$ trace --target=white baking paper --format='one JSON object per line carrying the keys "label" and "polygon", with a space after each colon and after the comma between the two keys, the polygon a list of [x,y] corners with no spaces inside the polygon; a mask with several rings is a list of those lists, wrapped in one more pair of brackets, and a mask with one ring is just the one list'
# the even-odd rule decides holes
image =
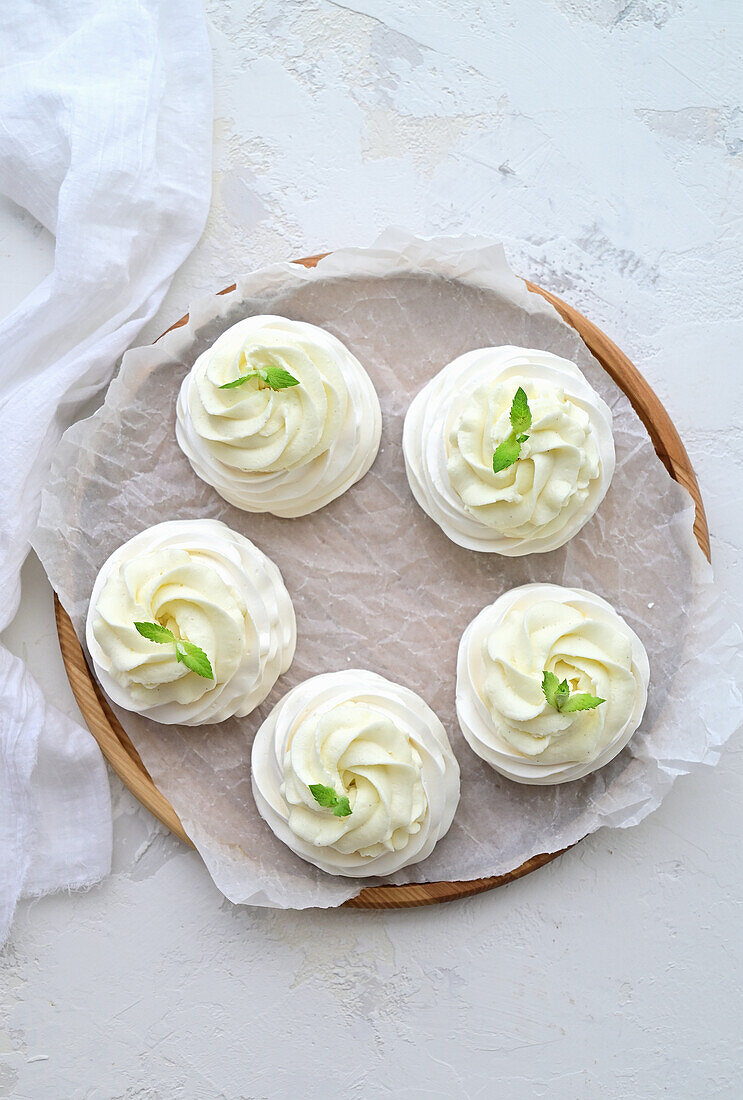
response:
{"label": "white baking paper", "polygon": [[[89,595],[99,567],[115,548],[141,530],[165,519],[215,517],[248,536],[279,565],[297,611],[298,644],[294,663],[263,706],[247,718],[201,728],[162,726],[114,707],[156,784],[170,800],[220,889],[233,902],[279,907],[335,906],[372,882],[326,876],[285,849],[259,817],[250,792],[250,749],[255,730],[282,693],[309,676],[348,667],[366,667],[417,691],[443,720],[462,769],[462,797],[451,831],[427,860],[392,877],[393,882],[467,879],[504,873],[537,853],[557,851],[603,826],[633,826],[658,806],[676,776],[717,761],[721,747],[741,721],[741,630],[727,619],[708,565],[692,536],[693,502],[664,469],[630,403],[551,306],[512,275],[500,246],[473,239],[421,240],[390,231],[372,249],[338,251],[311,270],[284,263],[238,279],[236,291],[196,303],[186,324],[150,346],[129,351],[100,411],[67,431],[56,456],[34,545],[82,640]],[[515,559],[470,552],[452,544],[412,501],[401,451],[403,417],[413,394],[448,361],[471,349],[502,343],[545,349],[575,361],[613,410],[617,465],[612,487],[597,514],[576,538],[556,552]],[[323,326],[340,338],[365,365],[381,398],[384,422],[380,454],[371,472],[341,498],[312,516],[291,520],[249,515],[230,506],[196,477],[174,440],[174,409],[180,382],[199,354],[236,320],[257,313],[274,313]],[[608,599],[638,633],[650,654],[651,686],[645,720],[628,747],[603,770],[579,781],[553,787],[526,787],[499,776],[473,754],[460,735],[455,714],[455,659],[460,634],[475,614],[509,588],[533,580],[585,587]]]}

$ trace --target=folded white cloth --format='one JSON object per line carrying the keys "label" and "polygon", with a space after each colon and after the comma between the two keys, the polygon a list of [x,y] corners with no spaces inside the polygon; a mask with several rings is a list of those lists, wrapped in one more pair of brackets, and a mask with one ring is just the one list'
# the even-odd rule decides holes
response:
{"label": "folded white cloth", "polygon": [[[20,597],[20,570],[27,553],[52,450],[82,401],[99,391],[110,378],[118,359],[159,305],[175,272],[200,237],[208,211],[211,173],[211,60],[201,0],[18,0],[2,14],[0,80],[0,190],[28,210],[56,237],[53,271],[0,326],[0,432],[4,471],[0,484],[0,630],[14,618]],[[0,944],[5,939],[18,897],[94,883],[110,869],[111,813],[105,766],[90,733],[46,702],[40,688],[23,664],[0,646]]]}

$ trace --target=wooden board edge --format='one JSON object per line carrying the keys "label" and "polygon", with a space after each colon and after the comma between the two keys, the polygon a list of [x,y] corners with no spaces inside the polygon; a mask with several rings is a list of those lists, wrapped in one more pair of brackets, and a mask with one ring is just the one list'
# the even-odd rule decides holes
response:
{"label": "wooden board edge", "polygon": [[88,727],[98,743],[106,759],[124,784],[152,814],[184,842],[193,847],[173,807],[152,781],[130,739],[114,714],[88,667],[82,648],[69,617],[55,592],[54,599],[55,618],[61,653],[73,694]]}

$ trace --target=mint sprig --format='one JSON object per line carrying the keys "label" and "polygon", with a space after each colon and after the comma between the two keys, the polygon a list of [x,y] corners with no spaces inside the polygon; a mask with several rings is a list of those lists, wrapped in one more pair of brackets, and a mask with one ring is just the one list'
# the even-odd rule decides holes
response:
{"label": "mint sprig", "polygon": [[542,690],[549,705],[553,706],[560,713],[572,713],[594,709],[606,701],[605,700],[587,693],[575,693],[571,695],[567,679],[560,682],[554,673],[544,670],[543,675]]}
{"label": "mint sprig", "polygon": [[352,813],[348,797],[344,796],[339,798],[334,788],[320,784],[310,784],[309,789],[315,799],[321,806],[332,809],[334,816],[339,817],[344,817],[348,816]]}
{"label": "mint sprig", "polygon": [[220,389],[228,389],[240,387],[250,380],[257,377],[271,389],[276,391],[301,384],[291,373],[281,367],[269,366],[265,368],[256,368],[250,371],[234,380],[219,386]]}
{"label": "mint sprig", "polygon": [[149,640],[161,643],[176,641],[172,632],[157,622],[135,622],[135,627],[142,636]]}
{"label": "mint sprig", "polygon": [[188,668],[204,678],[214,680],[214,674],[209,660],[205,652],[199,647],[183,639],[177,639],[172,632],[157,622],[135,622],[134,625],[140,635],[147,639],[160,644],[173,643],[176,648],[176,658],[179,663],[184,663]]}
{"label": "mint sprig", "polygon": [[493,469],[495,473],[500,472],[515,463],[520,456],[521,446],[529,437],[526,433],[532,423],[532,417],[528,402],[527,395],[523,388],[519,386],[514,397],[510,411],[511,433],[496,448],[493,458]]}

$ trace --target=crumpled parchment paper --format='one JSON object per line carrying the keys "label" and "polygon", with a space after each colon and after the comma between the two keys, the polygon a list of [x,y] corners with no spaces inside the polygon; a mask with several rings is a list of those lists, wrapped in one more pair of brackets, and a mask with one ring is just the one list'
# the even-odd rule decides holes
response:
{"label": "crumpled parchment paper", "polygon": [[[417,691],[443,720],[462,769],[462,798],[450,832],[426,861],[392,876],[391,882],[459,880],[504,873],[537,853],[557,851],[602,826],[633,826],[658,806],[676,776],[717,761],[721,747],[743,718],[738,686],[741,634],[722,609],[709,567],[692,535],[693,507],[690,497],[668,476],[630,403],[551,306],[512,275],[500,246],[469,238],[424,241],[388,231],[373,248],[338,251],[310,271],[286,262],[239,279],[236,292],[198,302],[187,323],[150,346],[129,351],[100,411],[67,431],[57,451],[34,545],[81,639],[92,585],[100,565],[115,548],[140,530],[168,518],[215,517],[248,536],[279,565],[297,611],[298,641],[295,661],[264,704],[248,718],[202,728],[165,727],[114,707],[155,782],[170,800],[220,889],[233,902],[279,907],[335,906],[373,882],[329,877],[296,857],[275,838],[255,809],[250,786],[250,750],[255,731],[282,693],[309,676],[346,667],[368,668]],[[470,349],[503,343],[544,349],[575,361],[613,410],[617,468],[611,489],[593,520],[566,546],[552,553],[514,559],[470,552],[453,545],[414,503],[407,484],[401,450],[403,418],[411,398],[446,362]],[[288,520],[242,513],[197,479],[174,439],[174,410],[180,382],[198,355],[235,321],[256,313],[274,313],[323,326],[345,342],[366,367],[380,396],[384,418],[381,450],[372,471],[342,497],[310,517]],[[638,633],[649,653],[652,683],[644,722],[626,749],[604,769],[579,781],[553,787],[525,787],[497,775],[469,750],[455,718],[455,658],[461,632],[476,613],[507,589],[533,580],[585,587],[608,599]]]}

